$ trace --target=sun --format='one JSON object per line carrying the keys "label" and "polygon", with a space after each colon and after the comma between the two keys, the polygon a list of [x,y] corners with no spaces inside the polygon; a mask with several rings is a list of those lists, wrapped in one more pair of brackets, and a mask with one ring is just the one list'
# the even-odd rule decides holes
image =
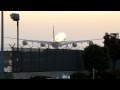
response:
{"label": "sun", "polygon": [[58,33],[55,37],[55,42],[58,42],[65,41],[66,37],[66,34],[63,32]]}

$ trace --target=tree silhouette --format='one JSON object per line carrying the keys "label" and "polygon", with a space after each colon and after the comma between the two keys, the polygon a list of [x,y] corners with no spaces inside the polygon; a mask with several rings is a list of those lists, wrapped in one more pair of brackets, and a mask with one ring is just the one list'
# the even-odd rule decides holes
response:
{"label": "tree silhouette", "polygon": [[83,56],[86,69],[90,70],[91,72],[93,68],[97,69],[99,71],[103,71],[108,68],[109,68],[110,64],[110,60],[108,48],[106,47],[101,47],[95,44],[96,45],[91,45],[85,48],[84,53],[83,51]]}
{"label": "tree silhouette", "polygon": [[107,32],[103,38],[104,38],[104,46],[107,46],[109,49],[109,53],[111,58],[113,62],[113,70],[115,70],[116,59],[117,60],[119,60],[120,58],[120,39],[117,38],[117,34],[116,33],[112,34],[109,34]]}

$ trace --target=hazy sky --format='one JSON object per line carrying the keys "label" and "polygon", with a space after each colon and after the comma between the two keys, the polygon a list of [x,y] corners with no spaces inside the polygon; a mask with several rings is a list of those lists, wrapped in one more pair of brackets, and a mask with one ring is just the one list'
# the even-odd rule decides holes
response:
{"label": "hazy sky", "polygon": [[[67,37],[67,40],[76,40],[91,39],[95,39],[102,38],[106,32],[113,33],[111,32],[117,33],[119,32],[120,34],[120,11],[4,11],[4,18],[5,26],[4,24],[5,31],[3,32],[5,32],[4,36],[12,37],[16,37],[17,30],[16,29],[16,22],[11,20],[10,15],[12,13],[19,13],[20,15],[20,38],[40,40],[51,40],[52,38],[52,36],[53,24],[55,28],[55,34],[62,32],[66,33]],[[12,43],[16,42],[16,40],[13,41],[6,39],[5,44]],[[99,41],[99,43],[103,43],[101,42]],[[1,17],[0,19],[1,21]],[[1,25],[0,27],[1,29]]]}

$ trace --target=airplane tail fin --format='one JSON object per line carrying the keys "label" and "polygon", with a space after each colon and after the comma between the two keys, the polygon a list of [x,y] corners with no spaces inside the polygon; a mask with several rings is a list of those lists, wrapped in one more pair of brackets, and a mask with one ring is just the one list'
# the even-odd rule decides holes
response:
{"label": "airplane tail fin", "polygon": [[55,38],[54,29],[54,25],[53,27],[53,42],[55,42]]}

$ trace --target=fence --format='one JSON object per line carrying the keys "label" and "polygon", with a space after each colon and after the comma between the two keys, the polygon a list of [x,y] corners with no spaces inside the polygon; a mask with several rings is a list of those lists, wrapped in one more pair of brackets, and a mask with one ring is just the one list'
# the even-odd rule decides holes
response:
{"label": "fence", "polygon": [[21,47],[18,52],[16,48],[12,48],[12,71],[15,72],[37,72],[54,71],[78,71],[83,69],[84,68],[83,65],[81,52],[80,50],[76,50],[60,49],[48,49],[32,48],[23,48]]}

